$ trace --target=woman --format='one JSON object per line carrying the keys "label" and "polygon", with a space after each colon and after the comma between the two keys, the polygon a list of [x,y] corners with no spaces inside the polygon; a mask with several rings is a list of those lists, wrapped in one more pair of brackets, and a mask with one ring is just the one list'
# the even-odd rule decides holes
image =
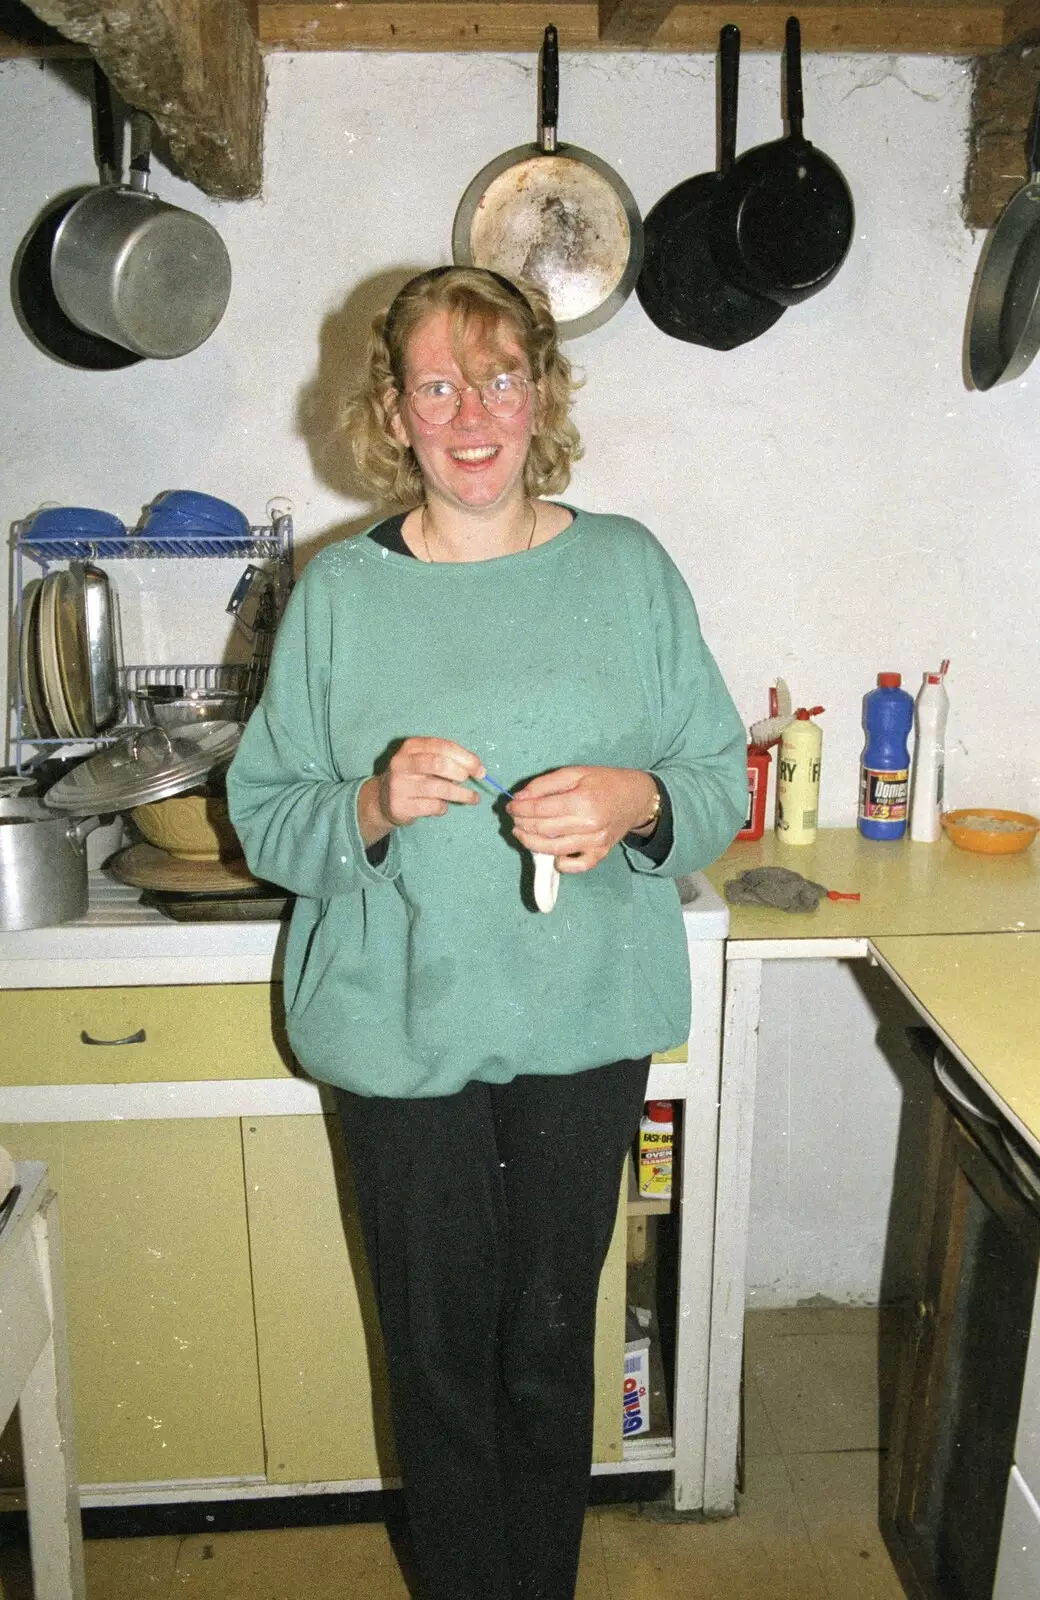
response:
{"label": "woman", "polygon": [[[704,867],[728,845],[746,813],[744,731],[700,633],[692,600],[678,570],[644,527],[624,517],[591,515],[539,496],[564,489],[579,442],[567,415],[572,384],[544,296],[490,272],[442,267],[411,280],[373,327],[365,380],[346,418],[357,463],[377,493],[411,509],[317,555],[297,586],[280,629],[268,684],[228,776],[230,810],[253,872],[298,894],[284,965],[290,1042],[305,1068],[336,1087],[386,1344],[396,1439],[425,1600],[568,1600],[574,1591],[591,1456],[594,1321],[598,1280],[615,1218],[622,1161],[639,1124],[650,1055],[688,1037],[690,978],[675,876]],[[531,899],[531,853],[552,854],[562,876],[555,911],[540,916]]]}

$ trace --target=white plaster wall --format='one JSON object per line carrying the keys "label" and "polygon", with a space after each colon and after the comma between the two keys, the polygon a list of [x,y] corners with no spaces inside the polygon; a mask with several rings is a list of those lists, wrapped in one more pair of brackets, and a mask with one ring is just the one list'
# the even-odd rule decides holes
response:
{"label": "white plaster wall", "polygon": [[[1040,719],[1036,699],[1040,367],[984,396],[962,382],[963,323],[981,241],[964,230],[959,213],[970,89],[966,62],[929,58],[805,57],[806,133],[842,166],[857,199],[857,236],[835,283],[749,346],[723,354],[669,340],[651,326],[634,297],[609,324],[571,347],[588,380],[576,406],[587,449],[569,494],[579,505],[642,515],[673,554],[695,590],[706,631],[746,721],[765,715],[767,685],[782,673],[800,702],[826,705],[821,821],[849,825],[855,812],[861,698],[881,668],[902,670],[911,686],[944,655],[952,657],[949,798],[1040,810]],[[535,124],[534,57],[354,54],[270,57],[264,197],[241,205],[212,203],[156,164],[154,188],[211,218],[227,241],[235,274],[230,309],[213,338],[190,357],[101,375],[64,369],[36,351],[19,329],[6,296],[0,302],[0,361],[4,400],[0,523],[49,500],[108,507],[128,521],[161,488],[196,486],[235,500],[257,521],[272,495],[292,499],[301,549],[364,523],[370,510],[352,497],[332,419],[371,314],[411,269],[448,260],[454,207],[473,174],[499,151],[531,140]],[[674,183],[713,164],[714,62],[706,56],[564,55],[561,133],[618,167],[644,211]],[[58,192],[93,180],[86,70],[16,61],[0,65],[0,254],[9,262],[37,213]],[[234,571],[120,568],[129,658],[218,659],[227,632],[222,612]],[[809,1234],[832,1216],[825,1190],[811,1179],[836,1148],[811,1111],[834,1088],[826,1053],[804,1054],[798,1199]],[[777,136],[779,63],[774,55],[746,55],[741,78],[741,145]],[[879,1276],[875,1251],[801,1249],[833,1298],[867,1298]],[[784,1203],[765,1178],[784,1154],[774,1122],[760,1116],[759,1215]],[[881,1089],[870,1101],[881,1167],[893,1168],[894,1117]],[[854,994],[832,994],[837,1029],[867,1026]],[[763,1050],[763,1083],[780,1083],[789,1035]],[[784,1283],[798,1289],[798,1241],[791,1235]],[[798,980],[786,971],[775,980],[797,1013]],[[869,1050],[862,1077],[884,1070]],[[867,1213],[850,1203],[849,1227]]]}
{"label": "white plaster wall", "polygon": [[909,1289],[919,1179],[924,1157],[930,1083],[927,1068],[912,1055],[905,1029],[922,1026],[919,1016],[882,973],[863,962],[787,961],[764,965],[747,1276],[749,1303],[761,1308],[820,1302],[874,1304],[899,1298]]}

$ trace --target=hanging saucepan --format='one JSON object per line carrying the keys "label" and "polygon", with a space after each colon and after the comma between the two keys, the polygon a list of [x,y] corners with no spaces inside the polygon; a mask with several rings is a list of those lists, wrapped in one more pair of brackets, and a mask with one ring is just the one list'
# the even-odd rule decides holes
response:
{"label": "hanging saucepan", "polygon": [[990,235],[980,261],[969,314],[968,362],[972,383],[981,391],[1020,376],[1040,349],[1040,86],[1038,91],[1029,152],[1030,180],[1012,197]]}
{"label": "hanging saucepan", "polygon": [[147,189],[152,121],[137,111],[131,117],[132,160],[130,185],[105,180],[106,172],[117,172],[113,145],[106,151],[102,140],[111,129],[110,90],[100,70],[94,76],[102,185],[78,199],[57,227],[51,257],[51,272],[55,293],[64,312],[78,326],[148,358],[167,359],[185,355],[209,338],[223,316],[230,295],[231,269],[227,250],[215,229],[202,217],[163,202]]}
{"label": "hanging saucepan", "polygon": [[746,293],[722,277],[711,253],[707,238],[709,216],[735,159],[740,40],[740,30],[730,23],[720,31],[720,169],[684,180],[658,201],[644,219],[645,248],[643,266],[636,286],[641,305],[658,328],[673,337],[719,350],[730,350],[761,335],[777,321],[786,308],[765,296]]}
{"label": "hanging saucepan", "polygon": [[709,237],[712,253],[723,276],[749,293],[761,294],[787,307],[818,293],[833,279],[848,253],[854,231],[854,207],[850,189],[837,165],[802,136],[803,112],[800,25],[793,15],[786,24],[787,137],[745,151],[729,172],[711,215]]}
{"label": "hanging saucepan", "polygon": [[541,65],[541,142],[510,150],[483,168],[468,186],[457,210],[453,231],[454,263],[490,268],[515,279],[532,281],[544,289],[563,338],[585,334],[608,320],[631,294],[643,260],[643,228],[636,201],[618,174],[592,154],[576,146],[557,143],[559,66],[557,29],[551,25],[545,29]]}

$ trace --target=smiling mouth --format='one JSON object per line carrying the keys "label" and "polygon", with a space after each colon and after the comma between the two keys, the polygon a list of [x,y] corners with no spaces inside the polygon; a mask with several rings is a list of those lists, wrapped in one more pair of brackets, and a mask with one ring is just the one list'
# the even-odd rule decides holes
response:
{"label": "smiling mouth", "polygon": [[453,460],[463,463],[481,463],[492,460],[499,452],[499,446],[489,445],[490,446],[453,449],[449,452]]}

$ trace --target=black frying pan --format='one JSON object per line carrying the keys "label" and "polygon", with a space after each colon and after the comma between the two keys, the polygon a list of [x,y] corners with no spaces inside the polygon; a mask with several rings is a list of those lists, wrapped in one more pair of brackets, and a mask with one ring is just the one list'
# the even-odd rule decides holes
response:
{"label": "black frying pan", "polygon": [[759,336],[776,322],[785,308],[772,299],[745,292],[721,276],[708,244],[708,218],[735,160],[740,42],[739,29],[730,23],[720,31],[720,168],[685,180],[659,200],[644,219],[644,264],[636,286],[638,298],[651,321],[669,336],[719,350],[730,350]]}
{"label": "black frying pan", "polygon": [[1022,375],[1040,349],[1040,90],[1039,86],[1029,154],[1030,180],[1011,198],[989,237],[979,264],[969,316],[968,363],[973,386],[982,391]]}
{"label": "black frying pan", "polygon": [[760,293],[786,306],[798,303],[823,289],[837,273],[849,250],[854,230],[854,208],[851,192],[838,166],[802,136],[803,111],[800,25],[792,15],[786,25],[786,69],[788,133],[784,138],[750,149],[735,163],[711,216],[708,240],[721,274],[747,292]]}
{"label": "black frying pan", "polygon": [[81,328],[68,317],[57,300],[51,276],[51,252],[57,230],[66,215],[86,191],[79,191],[48,207],[23,241],[15,258],[12,289],[12,301],[20,323],[33,342],[48,355],[69,366],[95,371],[118,370],[143,359],[134,352]]}

